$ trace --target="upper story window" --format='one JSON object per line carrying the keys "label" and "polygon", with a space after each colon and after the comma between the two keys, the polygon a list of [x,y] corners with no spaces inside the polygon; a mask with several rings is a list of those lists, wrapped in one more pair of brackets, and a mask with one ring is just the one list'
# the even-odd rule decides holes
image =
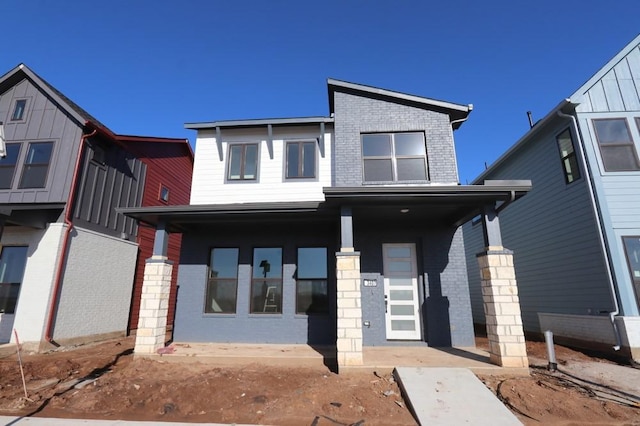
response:
{"label": "upper story window", "polygon": [[581,177],[577,162],[577,157],[574,149],[574,145],[570,130],[566,129],[556,137],[557,142],[560,153],[564,174],[566,184],[568,184],[573,182]]}
{"label": "upper story window", "polygon": [[599,145],[603,164],[606,171],[633,171],[640,170],[640,164],[634,144],[625,118],[617,118],[613,119],[597,119],[593,120],[596,137]]}
{"label": "upper story window", "polygon": [[11,121],[20,121],[24,119],[24,118],[26,107],[27,100],[25,99],[18,99],[15,103],[14,109],[11,117]]}
{"label": "upper story window", "polygon": [[427,165],[425,139],[423,132],[409,132],[407,133],[363,134],[362,139],[364,182],[415,181],[427,181]]}
{"label": "upper story window", "polygon": [[29,144],[20,182],[19,188],[42,188],[45,186],[47,174],[53,146],[53,142],[35,142]]}
{"label": "upper story window", "polygon": [[11,143],[6,145],[6,155],[4,158],[0,158],[0,189],[8,189],[12,188],[13,177],[14,175],[21,144],[17,143]]}
{"label": "upper story window", "polygon": [[286,178],[314,178],[316,169],[316,141],[295,141],[295,142],[286,142]]}
{"label": "upper story window", "polygon": [[162,185],[160,187],[159,196],[159,200],[163,201],[164,202],[168,202],[169,200],[169,190],[166,186]]}
{"label": "upper story window", "polygon": [[228,180],[257,180],[258,156],[258,143],[252,143],[250,144],[231,144],[229,147],[229,151]]}

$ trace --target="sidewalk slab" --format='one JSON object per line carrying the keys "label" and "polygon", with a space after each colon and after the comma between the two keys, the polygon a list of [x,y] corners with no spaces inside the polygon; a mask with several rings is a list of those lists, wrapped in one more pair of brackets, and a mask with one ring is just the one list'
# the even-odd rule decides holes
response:
{"label": "sidewalk slab", "polygon": [[395,373],[406,400],[418,421],[422,425],[452,425],[509,426],[522,424],[470,370],[463,368],[450,368],[396,367]]}
{"label": "sidewalk slab", "polygon": [[[0,416],[0,425],[7,426],[28,426],[32,425],[37,426],[85,426],[89,425],[100,426],[150,426],[154,425],[171,426],[230,426],[226,424],[214,423],[193,423],[171,422],[147,421],[106,420],[78,419],[62,419],[54,418],[24,417]],[[232,424],[232,426],[256,426],[258,425]]]}

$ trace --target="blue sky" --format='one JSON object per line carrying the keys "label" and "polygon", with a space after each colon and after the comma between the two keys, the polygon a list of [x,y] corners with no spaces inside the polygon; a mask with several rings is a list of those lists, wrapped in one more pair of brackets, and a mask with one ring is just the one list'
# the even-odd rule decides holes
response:
{"label": "blue sky", "polygon": [[22,62],[117,133],[189,138],[194,143],[195,133],[183,128],[185,122],[237,119],[328,115],[326,79],[330,77],[462,104],[475,104],[469,119],[455,134],[461,183],[469,182],[528,130],[527,110],[538,120],[581,85],[640,32],[640,0],[601,1],[597,0],[477,1],[372,1],[356,0],[296,1],[116,0],[102,1],[2,0],[3,42],[0,48],[0,74]]}

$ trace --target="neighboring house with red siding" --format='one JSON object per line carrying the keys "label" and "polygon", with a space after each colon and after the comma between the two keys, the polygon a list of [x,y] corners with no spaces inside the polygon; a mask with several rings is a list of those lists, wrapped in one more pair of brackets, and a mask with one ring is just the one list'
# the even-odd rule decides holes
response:
{"label": "neighboring house with red siding", "polygon": [[[189,202],[193,164],[193,152],[190,145],[182,139],[170,139],[148,138],[136,136],[117,136],[120,140],[128,144],[139,153],[140,157],[147,166],[147,173],[142,204],[144,206],[183,205]],[[138,230],[139,253],[136,268],[131,308],[128,327],[130,331],[137,330],[138,324],[140,301],[144,273],[145,259],[152,257],[152,250],[155,233],[155,229],[142,223]],[[168,323],[168,328],[172,328],[174,318],[177,293],[177,267],[172,274],[171,289],[169,302]],[[176,233],[170,236],[168,246],[168,258],[177,264],[179,260],[182,234]],[[158,149],[158,143],[162,143],[162,149]]]}
{"label": "neighboring house with red siding", "polygon": [[[32,349],[43,349],[53,345],[86,342],[124,335],[136,327],[142,281],[141,267],[152,252],[153,232],[118,212],[116,208],[186,204],[190,191],[193,156],[188,140],[182,139],[117,135],[28,68],[22,64],[0,77],[0,144],[6,155],[0,158],[0,343],[15,342],[15,329],[22,343]],[[172,235],[169,256],[173,262],[178,262],[180,238]],[[175,276],[171,303],[175,304]]]}

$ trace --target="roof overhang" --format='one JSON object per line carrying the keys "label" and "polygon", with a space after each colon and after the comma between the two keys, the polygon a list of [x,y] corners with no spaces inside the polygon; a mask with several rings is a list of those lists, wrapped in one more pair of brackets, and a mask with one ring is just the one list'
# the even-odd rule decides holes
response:
{"label": "roof overhang", "polygon": [[275,126],[294,126],[311,125],[323,123],[333,123],[334,119],[331,117],[320,117],[304,117],[282,118],[253,119],[239,120],[227,120],[210,122],[190,123],[185,123],[184,128],[189,129],[198,130],[202,129],[223,128],[242,128],[261,127],[270,125]]}
{"label": "roof overhang", "polygon": [[48,223],[56,222],[64,210],[66,203],[26,203],[22,204],[4,203],[0,203],[0,218],[4,219],[4,223],[8,225],[23,226],[40,229],[44,229]]}
{"label": "roof overhang", "polygon": [[334,114],[334,92],[342,92],[356,95],[414,107],[422,109],[435,111],[444,113],[449,115],[452,126],[455,131],[468,117],[473,108],[473,104],[463,105],[399,92],[329,78],[327,81],[329,97],[330,114]]}
{"label": "roof overhang", "polygon": [[402,220],[412,219],[426,224],[459,226],[481,212],[484,206],[491,205],[499,209],[525,195],[531,188],[531,181],[490,181],[483,185],[443,185],[404,187],[381,186],[361,187],[338,187],[324,188],[325,201],[197,205],[121,208],[118,211],[143,223],[154,226],[164,223],[170,232],[183,232],[196,225],[245,221],[281,221],[304,220],[308,221],[337,220],[341,207],[347,206],[353,209],[356,215],[361,218],[369,219]]}

